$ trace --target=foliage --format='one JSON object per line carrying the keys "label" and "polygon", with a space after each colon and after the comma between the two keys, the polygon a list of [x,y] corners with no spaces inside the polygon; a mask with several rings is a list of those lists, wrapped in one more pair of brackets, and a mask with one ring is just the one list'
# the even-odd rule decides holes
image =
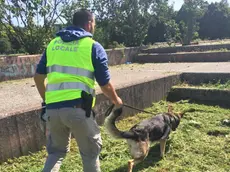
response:
{"label": "foliage", "polygon": [[230,8],[227,0],[222,0],[221,2],[208,4],[205,0],[184,0],[184,4],[179,11],[175,11],[172,5],[169,5],[169,0],[87,0],[83,1],[65,0],[33,0],[29,1],[19,0],[0,0],[0,38],[5,38],[9,40],[12,47],[11,52],[24,52],[34,54],[43,52],[49,41],[55,36],[55,32],[61,28],[71,25],[72,21],[72,17],[75,11],[81,8],[89,9],[94,12],[96,19],[96,28],[94,36],[95,40],[102,44],[105,48],[114,47],[116,41],[119,45],[130,46],[138,46],[144,44],[152,44],[156,42],[166,42],[170,45],[179,41],[185,45],[190,44],[191,40],[206,39],[221,39],[230,37]]}
{"label": "foliage", "polygon": [[[148,10],[151,5],[150,1],[133,0],[115,1],[110,1],[106,0],[100,1],[99,0],[94,2],[97,12],[96,16],[98,21],[97,22],[99,27],[103,29],[105,36],[105,44],[108,45],[114,41],[118,42],[119,44],[123,43],[127,46],[139,46],[144,40],[147,33],[147,29],[149,24],[149,18],[150,14],[149,14]],[[153,0],[152,3],[156,3]]]}
{"label": "foliage", "polygon": [[117,43],[119,42],[114,41],[113,42],[109,44],[108,48],[110,49],[119,48],[123,48],[126,47],[122,44]]}
{"label": "foliage", "polygon": [[227,1],[223,0],[219,3],[212,3],[209,5],[207,10],[204,15],[200,20],[200,28],[199,33],[201,38],[203,39],[207,38],[212,39],[218,39],[229,38],[230,36],[230,9]]}
{"label": "foliage", "polygon": [[70,2],[70,0],[53,0],[49,1],[45,0],[33,0],[29,1],[19,0],[7,0],[4,2],[0,3],[1,13],[0,23],[4,28],[7,33],[9,40],[12,42],[15,49],[19,49],[23,47],[28,53],[32,54],[37,53],[41,53],[44,49],[44,48],[51,39],[53,37],[54,25],[58,20],[63,12],[64,11],[60,7],[68,5]]}
{"label": "foliage", "polygon": [[[203,16],[205,9],[207,6],[207,2],[204,2],[204,0],[184,0],[184,4],[183,5],[179,11],[176,18],[178,25],[179,23],[181,34],[181,40],[183,45],[189,45],[192,40],[199,29],[197,20]],[[197,37],[196,35],[195,40]]]}
{"label": "foliage", "polygon": [[168,4],[168,0],[162,0],[157,2],[155,6],[153,6],[151,10],[152,10],[151,22],[148,29],[148,34],[146,38],[145,43],[163,42],[164,41],[170,42],[172,41],[176,42],[176,41],[180,36],[179,29],[177,24],[175,21],[175,14],[176,14],[173,9],[173,6],[169,6]]}
{"label": "foliage", "polygon": [[6,54],[10,52],[11,50],[11,44],[9,40],[5,38],[0,38],[0,53],[3,54],[3,53]]}
{"label": "foliage", "polygon": [[179,29],[178,24],[174,21],[176,20],[170,20],[166,22],[165,25],[165,31],[166,29],[165,37],[168,44],[171,45],[173,43],[177,42],[177,40],[181,38],[180,30]]}
{"label": "foliage", "polygon": [[103,47],[106,47],[107,38],[106,37],[104,28],[96,26],[95,32],[93,36],[94,40],[95,40],[101,44],[102,44]]}
{"label": "foliage", "polygon": [[212,83],[214,82],[206,83],[201,83],[200,85],[196,85],[196,86],[184,83],[181,84],[182,87],[191,87],[200,88],[211,89],[226,90],[230,90],[230,80],[229,80],[226,82],[225,83],[221,82],[221,80],[216,81],[218,82]]}

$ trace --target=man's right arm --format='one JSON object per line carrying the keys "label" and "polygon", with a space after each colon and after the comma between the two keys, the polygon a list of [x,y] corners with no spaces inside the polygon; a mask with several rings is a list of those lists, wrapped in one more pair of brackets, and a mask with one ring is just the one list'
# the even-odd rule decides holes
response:
{"label": "man's right arm", "polygon": [[102,91],[112,102],[114,104],[117,106],[122,105],[122,101],[118,95],[117,94],[110,80],[110,75],[108,67],[108,60],[107,55],[104,49],[98,42],[94,43],[92,53],[92,59],[95,71],[95,77]]}
{"label": "man's right arm", "polygon": [[45,51],[42,56],[37,66],[36,72],[34,76],[34,78],[35,84],[40,95],[43,100],[44,103],[45,101],[45,80],[47,72],[46,67],[47,59],[46,55],[46,51]]}
{"label": "man's right arm", "polygon": [[111,100],[113,104],[118,105],[124,104],[122,102],[122,101],[118,96],[111,82],[109,80],[109,83],[104,86],[100,86],[103,93]]}

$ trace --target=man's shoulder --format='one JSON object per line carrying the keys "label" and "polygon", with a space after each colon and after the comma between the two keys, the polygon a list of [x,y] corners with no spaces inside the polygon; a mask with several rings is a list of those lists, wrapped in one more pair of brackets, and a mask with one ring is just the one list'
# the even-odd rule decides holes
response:
{"label": "man's shoulder", "polygon": [[93,45],[93,49],[97,50],[98,52],[98,50],[105,51],[104,47],[98,42],[96,40]]}
{"label": "man's shoulder", "polygon": [[92,52],[92,57],[94,62],[94,60],[98,61],[99,59],[99,61],[104,60],[102,61],[107,60],[108,56],[107,58],[107,54],[104,48],[99,42],[95,41],[94,45],[93,43]]}

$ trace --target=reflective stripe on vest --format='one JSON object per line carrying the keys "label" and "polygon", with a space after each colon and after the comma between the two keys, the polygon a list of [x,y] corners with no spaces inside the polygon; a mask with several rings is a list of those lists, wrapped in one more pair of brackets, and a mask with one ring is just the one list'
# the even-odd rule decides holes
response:
{"label": "reflective stripe on vest", "polygon": [[53,84],[48,84],[46,88],[47,93],[48,92],[51,91],[63,90],[72,89],[78,89],[83,90],[91,94],[95,97],[95,91],[96,90],[92,89],[83,83],[77,82],[63,82],[65,83]]}
{"label": "reflective stripe on vest", "polygon": [[64,73],[69,74],[82,76],[87,77],[93,80],[94,80],[94,73],[88,70],[80,68],[71,67],[67,66],[53,65],[52,66],[48,66],[47,68],[47,72],[49,73],[54,72]]}

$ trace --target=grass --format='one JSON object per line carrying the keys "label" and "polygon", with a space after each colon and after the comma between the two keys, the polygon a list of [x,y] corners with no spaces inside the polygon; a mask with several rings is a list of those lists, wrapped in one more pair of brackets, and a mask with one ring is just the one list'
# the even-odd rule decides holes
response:
{"label": "grass", "polygon": [[230,50],[229,50],[226,48],[216,49],[204,51],[201,50],[203,49],[197,48],[193,51],[190,51],[194,53],[200,52],[205,53],[218,52],[229,52]]}
{"label": "grass", "polygon": [[[167,143],[167,152],[164,159],[159,159],[159,143],[153,143],[149,154],[145,161],[134,167],[134,172],[214,172],[229,172],[230,160],[230,127],[222,125],[221,121],[230,117],[230,110],[218,107],[195,104],[190,104],[186,101],[182,101],[175,103],[171,103],[175,109],[175,111],[180,111],[187,108],[194,108],[196,111],[192,113],[187,113],[182,120],[177,130],[171,133],[169,140]],[[124,140],[116,140],[110,137],[104,129],[104,127],[101,127],[101,131],[103,139],[103,149],[100,155],[102,172],[127,172],[127,162],[130,158],[127,145]],[[42,151],[26,156],[10,160],[0,165],[0,172],[37,172],[42,170],[46,155],[45,147]],[[60,171],[63,172],[78,172],[82,171],[82,165],[78,150],[74,141],[72,141],[71,150],[64,161]],[[129,129],[133,125],[142,120],[151,116],[151,115],[141,113],[118,122],[118,127],[123,130]],[[145,109],[155,113],[166,111],[168,102],[162,101],[153,104],[151,108]]]}
{"label": "grass", "polygon": [[220,81],[219,79],[219,81],[215,83],[211,83],[211,82],[206,84],[204,83],[197,86],[188,84],[187,83],[183,83],[180,85],[178,86],[182,87],[180,86],[184,87],[188,87],[203,88],[208,88],[222,90],[230,90],[230,80],[226,81],[228,82],[222,83]]}
{"label": "grass", "polygon": [[229,52],[230,50],[229,50],[226,48],[220,48],[222,49],[217,49],[206,51],[207,52]]}

